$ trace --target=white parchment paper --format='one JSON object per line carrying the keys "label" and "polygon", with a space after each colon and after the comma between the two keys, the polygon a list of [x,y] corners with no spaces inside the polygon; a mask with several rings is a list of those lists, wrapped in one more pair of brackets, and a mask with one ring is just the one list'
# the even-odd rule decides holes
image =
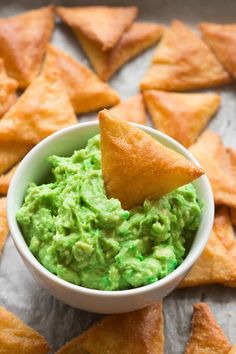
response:
{"label": "white parchment paper", "polygon": [[[24,321],[45,336],[51,345],[54,352],[67,341],[80,333],[101,316],[74,309],[57,300],[42,289],[33,278],[21,260],[9,236],[3,254],[0,258],[0,305],[4,306],[17,315]],[[232,342],[236,342],[236,290],[220,286],[211,286],[199,288],[176,290],[164,300],[166,348],[166,354],[182,354],[189,335],[192,310],[192,304],[201,301],[207,302],[211,307],[219,323]],[[175,0],[115,1],[88,1],[84,0],[76,1],[65,1],[53,2],[62,5],[100,4],[121,5],[135,4],[140,8],[139,20],[153,21],[168,24],[173,19],[177,18],[193,26],[202,21],[208,21],[225,23],[236,22],[236,1],[224,0]],[[217,115],[210,124],[210,128],[220,132],[226,145],[236,148],[236,84],[219,89],[222,94],[222,106]],[[113,87],[118,91],[122,98],[126,98],[138,92],[138,86],[149,64],[153,49],[145,53],[124,66],[110,82]],[[82,52],[78,43],[68,28],[57,21],[56,29],[52,40],[56,45],[77,58],[84,64],[89,65],[88,61]],[[48,4],[48,0],[0,0],[0,16],[4,17]],[[95,119],[95,114],[80,117],[81,121],[89,119]]]}

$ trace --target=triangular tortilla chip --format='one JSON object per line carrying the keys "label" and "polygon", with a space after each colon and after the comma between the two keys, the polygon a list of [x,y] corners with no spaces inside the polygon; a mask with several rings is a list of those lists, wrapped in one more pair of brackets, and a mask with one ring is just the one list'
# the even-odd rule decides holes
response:
{"label": "triangular tortilla chip", "polygon": [[202,23],[199,27],[203,35],[203,38],[213,51],[218,59],[232,75],[236,78],[236,61],[235,57],[236,39],[236,24],[226,24],[224,25],[220,24],[206,23]]}
{"label": "triangular tortilla chip", "polygon": [[231,346],[228,340],[223,331],[216,321],[207,304],[205,303],[199,303],[194,305],[194,309],[192,321],[192,325],[191,334],[189,340],[185,349],[185,354],[227,354],[231,348]]}
{"label": "triangular tortilla chip", "polygon": [[58,70],[67,90],[76,113],[85,113],[113,106],[119,102],[119,96],[109,85],[101,80],[88,68],[62,51],[49,44],[47,54],[43,69],[43,73],[47,75],[56,70]]}
{"label": "triangular tortilla chip", "polygon": [[69,8],[65,7],[57,7],[57,13],[65,23],[79,30],[87,37],[100,44],[103,51],[113,47],[117,42],[123,33],[132,23],[137,16],[138,10],[136,6],[122,7],[94,6],[74,7]]}
{"label": "triangular tortilla chip", "polygon": [[196,143],[191,146],[189,150],[198,160],[202,166],[206,173],[210,181],[213,191],[215,202],[216,204],[229,206],[230,207],[236,208],[236,175],[235,168],[233,167],[230,155],[225,148],[222,141],[220,137],[217,133],[207,130],[200,136]]}
{"label": "triangular tortilla chip", "polygon": [[87,37],[75,28],[74,31],[80,42],[85,52],[88,56],[92,64],[100,78],[106,81],[122,66],[127,62],[151,46],[159,40],[163,31],[163,26],[157,25],[157,24],[137,22],[132,25],[122,36],[113,48],[104,52],[100,45]]}
{"label": "triangular tortilla chip", "polygon": [[166,29],[161,42],[157,48],[153,58],[152,63],[141,84],[141,90],[154,89],[169,91],[183,91],[210,87],[225,84],[231,82],[231,77],[204,42],[185,25],[179,21],[173,21],[170,28]]}
{"label": "triangular tortilla chip", "polygon": [[18,163],[17,165],[13,167],[5,174],[0,175],[0,194],[6,195],[8,191],[9,186],[12,178],[18,166]]}
{"label": "triangular tortilla chip", "polygon": [[44,354],[48,353],[50,349],[48,344],[44,337],[42,336],[36,331],[29,327],[20,320],[13,314],[2,307],[0,307],[0,353],[19,354]]}
{"label": "triangular tortilla chip", "polygon": [[235,287],[236,283],[236,240],[228,212],[226,208],[221,208],[216,214],[213,229],[209,240],[202,254],[189,273],[179,286],[180,288],[198,286],[217,283]]}
{"label": "triangular tortilla chip", "polygon": [[7,171],[24,157],[30,150],[33,146],[31,145],[19,143],[11,142],[0,142],[0,174],[4,173]]}
{"label": "triangular tortilla chip", "polygon": [[57,354],[70,354],[81,353],[75,350],[80,346],[91,354],[99,354],[103,353],[118,354],[164,354],[164,348],[163,317],[162,303],[160,302],[140,310],[127,313],[107,316],[91,327],[85,332],[64,346]]}
{"label": "triangular tortilla chip", "polygon": [[78,123],[65,88],[63,82],[54,75],[49,77],[40,76],[36,78],[18,100],[16,104],[7,112],[0,122],[0,140],[2,141],[21,142],[29,144],[36,144],[41,140],[58,130],[73,124]]}
{"label": "triangular tortilla chip", "polygon": [[[7,238],[9,230],[8,227],[6,211],[6,198],[0,198],[0,254],[4,246],[6,238]],[[1,324],[1,315],[0,317],[0,322]],[[0,329],[1,329],[1,325],[0,324]],[[1,345],[0,344],[0,349],[1,349]],[[1,330],[0,331],[1,334]],[[0,342],[1,344],[1,340]],[[1,350],[0,351],[1,353]]]}
{"label": "triangular tortilla chip", "polygon": [[48,42],[51,36],[54,24],[54,11],[52,5],[35,10],[29,11],[13,17],[0,19],[0,40],[1,56],[4,60],[8,74],[19,82],[21,88],[24,88],[30,84],[33,79],[39,72],[45,49]]}
{"label": "triangular tortilla chip", "polygon": [[16,101],[17,97],[15,93],[18,86],[18,85],[17,81],[9,77],[6,72],[3,61],[0,58],[0,119]]}
{"label": "triangular tortilla chip", "polygon": [[196,166],[181,155],[166,147],[153,138],[148,134],[124,121],[111,116],[108,111],[104,110],[99,113],[101,140],[102,168],[105,185],[108,197],[113,197],[119,199],[123,207],[129,209],[135,206],[143,203],[145,199],[156,199],[180,186],[188,183],[202,175],[204,173],[202,169]]}
{"label": "triangular tortilla chip", "polygon": [[149,112],[152,118],[155,128],[161,131],[175,139],[188,148],[197,138],[208,122],[219,108],[220,102],[220,96],[213,93],[172,93],[161,91],[149,90],[144,92],[144,98]]}
{"label": "triangular tortilla chip", "polygon": [[141,93],[130,98],[120,102],[120,103],[109,110],[110,113],[114,116],[121,119],[131,122],[145,125],[147,122],[147,118],[144,105],[143,96],[142,97]]}

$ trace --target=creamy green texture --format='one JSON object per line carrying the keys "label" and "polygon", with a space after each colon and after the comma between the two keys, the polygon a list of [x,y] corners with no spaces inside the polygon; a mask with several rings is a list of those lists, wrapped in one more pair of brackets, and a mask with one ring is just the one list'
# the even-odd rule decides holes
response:
{"label": "creamy green texture", "polygon": [[192,184],[186,185],[155,201],[146,200],[143,205],[128,211],[122,209],[120,203],[117,199],[108,199],[105,192],[101,168],[100,137],[96,136],[89,140],[87,147],[76,152],[70,157],[51,156],[49,160],[52,166],[53,179],[51,183],[40,185],[31,184],[28,188],[23,206],[17,213],[17,219],[30,249],[37,259],[51,272],[72,283],[90,288],[106,290],[116,290],[133,288],[152,283],[173,271],[183,260],[186,254],[186,249],[191,243],[201,219],[201,207],[198,201],[195,189]]}

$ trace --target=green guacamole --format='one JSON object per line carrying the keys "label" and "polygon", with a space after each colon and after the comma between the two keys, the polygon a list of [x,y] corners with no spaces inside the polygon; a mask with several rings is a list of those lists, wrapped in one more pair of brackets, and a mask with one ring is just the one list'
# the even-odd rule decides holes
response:
{"label": "green guacamole", "polygon": [[201,219],[201,208],[194,186],[190,184],[183,186],[155,201],[146,200],[143,205],[128,211],[123,209],[117,199],[108,199],[105,192],[101,168],[100,135],[90,138],[86,148],[74,152],[71,157],[50,156],[49,160],[51,164],[53,177],[51,183],[40,185],[30,184],[23,205],[17,214],[17,219],[30,250],[44,267],[66,281],[89,288],[105,290],[118,290],[134,288],[149,284],[164,277],[175,269],[183,260],[190,246]]}

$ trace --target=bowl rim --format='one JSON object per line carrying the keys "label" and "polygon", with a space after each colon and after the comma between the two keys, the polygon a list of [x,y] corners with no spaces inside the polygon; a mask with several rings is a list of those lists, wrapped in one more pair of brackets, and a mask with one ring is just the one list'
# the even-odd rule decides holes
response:
{"label": "bowl rim", "polygon": [[[22,258],[28,262],[37,272],[42,274],[48,280],[57,284],[57,285],[85,295],[104,297],[115,297],[131,296],[146,293],[153,290],[157,290],[172,283],[175,279],[179,278],[191,268],[200,256],[210,236],[213,224],[214,216],[214,199],[210,183],[206,175],[201,176],[200,178],[206,197],[205,211],[207,208],[207,221],[199,241],[192,253],[191,258],[188,257],[189,253],[180,265],[165,277],[150,284],[135,288],[123,290],[104,290],[92,289],[71,283],[61,278],[47,270],[34,256],[29,249],[17,223],[15,216],[11,211],[14,199],[15,191],[18,187],[18,180],[25,168],[39,151],[47,147],[47,144],[58,139],[74,130],[79,130],[82,128],[99,127],[98,121],[89,121],[70,126],[60,130],[47,137],[30,150],[20,163],[14,175],[10,184],[7,196],[7,215],[10,232],[15,245]],[[154,138],[158,137],[166,141],[177,148],[187,158],[198,166],[200,166],[199,162],[192,155],[185,147],[175,140],[167,135],[151,127],[133,123],[130,123],[155,137]],[[203,222],[203,216],[201,222]]]}

